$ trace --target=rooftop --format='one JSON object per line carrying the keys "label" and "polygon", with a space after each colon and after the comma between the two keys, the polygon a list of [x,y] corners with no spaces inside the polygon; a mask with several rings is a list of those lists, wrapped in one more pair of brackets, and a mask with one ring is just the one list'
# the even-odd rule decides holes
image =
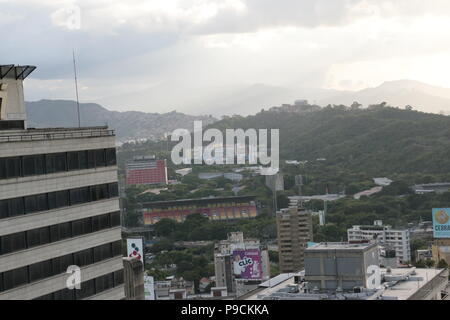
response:
{"label": "rooftop", "polygon": [[370,289],[361,288],[359,292],[325,292],[315,293],[310,290],[304,291],[305,282],[296,283],[295,276],[303,277],[304,273],[292,274],[282,274],[263,283],[257,289],[239,298],[245,300],[406,300],[410,299],[415,300],[419,300],[429,293],[433,289],[439,291],[439,288],[444,288],[444,284],[448,283],[448,273],[446,269],[427,269],[405,268],[399,268],[388,271],[387,269],[381,269],[383,280],[381,286],[377,289]]}
{"label": "rooftop", "polygon": [[31,128],[24,130],[16,130],[0,131],[0,143],[11,142],[25,142],[32,141],[55,140],[63,139],[84,138],[96,137],[111,136],[115,136],[115,131],[105,126],[101,126],[97,127],[66,128],[38,128],[40,129]]}
{"label": "rooftop", "polygon": [[325,242],[323,243],[319,243],[312,246],[306,249],[306,251],[323,250],[363,250],[371,248],[376,246],[375,244],[365,243],[358,243],[336,242]]}
{"label": "rooftop", "polygon": [[0,79],[8,79],[23,80],[31,74],[36,68],[35,66],[26,65],[24,66],[16,66],[12,64],[10,65],[0,65]]}

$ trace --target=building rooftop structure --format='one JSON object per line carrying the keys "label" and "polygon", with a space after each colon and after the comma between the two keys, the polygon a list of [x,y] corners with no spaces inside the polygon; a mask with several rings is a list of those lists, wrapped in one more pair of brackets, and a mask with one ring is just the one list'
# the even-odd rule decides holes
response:
{"label": "building rooftop structure", "polygon": [[352,291],[330,292],[315,292],[307,288],[307,284],[304,280],[304,273],[292,274],[282,274],[263,283],[255,290],[239,298],[245,300],[436,300],[445,299],[448,295],[446,289],[448,282],[448,269],[427,269],[405,268],[399,268],[397,269],[381,269],[382,281],[380,287],[376,289],[356,288]]}
{"label": "building rooftop structure", "polygon": [[325,242],[323,243],[318,243],[308,248],[308,251],[319,250],[364,250],[372,247],[376,245],[368,243],[355,243],[355,244],[344,242]]}

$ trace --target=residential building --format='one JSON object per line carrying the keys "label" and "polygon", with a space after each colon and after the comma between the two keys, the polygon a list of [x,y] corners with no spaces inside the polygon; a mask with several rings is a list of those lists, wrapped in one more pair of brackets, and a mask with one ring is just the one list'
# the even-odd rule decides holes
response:
{"label": "residential building", "polygon": [[167,167],[166,160],[159,160],[152,156],[141,156],[137,157],[134,157],[133,160],[126,163],[126,185],[142,185],[161,184],[165,185],[168,184],[168,180]]}
{"label": "residential building", "polygon": [[369,276],[368,266],[378,266],[380,265],[378,247],[376,244],[364,243],[360,244],[338,243],[320,243],[310,247],[305,250],[305,281],[308,282],[310,288],[318,291],[351,290],[356,287],[366,287]]}
{"label": "residential building", "polygon": [[[27,129],[22,81],[35,69],[30,66],[1,65],[0,70],[1,103],[0,125],[0,300],[17,299],[23,300],[36,299],[46,300],[75,299],[124,299],[124,279],[116,160],[115,133],[106,127]],[[66,282],[72,274],[67,273],[68,269],[78,274],[77,268],[68,266],[77,266],[80,272],[81,290],[68,289]]]}
{"label": "residential building", "polygon": [[276,217],[278,238],[279,266],[280,272],[287,273],[298,272],[304,268],[304,252],[307,246],[307,243],[313,241],[312,216],[311,212],[300,208],[297,206],[292,206],[278,212]]}
{"label": "residential building", "polygon": [[348,242],[353,243],[368,242],[376,242],[386,247],[394,249],[398,258],[399,258],[401,263],[411,262],[410,233],[408,229],[400,230],[392,229],[391,226],[383,225],[381,221],[377,221],[373,226],[354,226],[350,229],[347,230]]}

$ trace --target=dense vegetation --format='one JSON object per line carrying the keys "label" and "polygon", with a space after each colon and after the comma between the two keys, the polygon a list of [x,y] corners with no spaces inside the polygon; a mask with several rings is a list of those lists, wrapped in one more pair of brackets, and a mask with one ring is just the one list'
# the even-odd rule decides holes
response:
{"label": "dense vegetation", "polygon": [[327,169],[331,171],[336,170],[348,170],[354,173],[361,173],[365,175],[379,176],[420,172],[424,174],[443,174],[450,177],[450,117],[388,107],[382,104],[367,109],[347,108],[343,106],[326,107],[319,111],[306,114],[300,114],[285,112],[261,112],[253,116],[227,118],[211,125],[218,129],[234,128],[272,128],[280,130],[280,159],[314,160],[318,158],[326,158]]}

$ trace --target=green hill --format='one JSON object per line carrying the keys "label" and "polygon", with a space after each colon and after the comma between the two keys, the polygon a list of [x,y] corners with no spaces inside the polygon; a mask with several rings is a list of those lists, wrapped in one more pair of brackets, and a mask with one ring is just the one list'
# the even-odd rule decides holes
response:
{"label": "green hill", "polygon": [[368,108],[353,110],[342,106],[329,106],[318,111],[307,113],[302,113],[263,111],[253,116],[225,118],[211,126],[217,128],[255,128],[280,129],[280,157],[284,160],[315,160],[319,158],[326,158],[327,167],[334,166],[354,172],[363,172],[369,175],[383,175],[409,173],[416,173],[445,174],[450,172],[450,118],[446,116],[399,109],[381,105]]}

